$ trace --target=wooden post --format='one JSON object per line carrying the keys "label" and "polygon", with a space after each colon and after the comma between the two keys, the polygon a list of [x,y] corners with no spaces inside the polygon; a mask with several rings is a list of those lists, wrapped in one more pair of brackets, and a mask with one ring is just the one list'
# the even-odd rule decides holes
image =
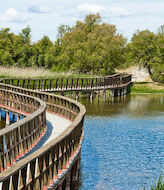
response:
{"label": "wooden post", "polygon": [[10,122],[9,113],[9,111],[6,111],[6,126],[9,126]]}
{"label": "wooden post", "polygon": [[63,184],[62,183],[58,186],[57,190],[63,190]]}
{"label": "wooden post", "polygon": [[20,119],[18,114],[16,114],[17,118],[17,121],[21,120]]}
{"label": "wooden post", "polygon": [[100,97],[100,90],[98,90],[98,100]]}
{"label": "wooden post", "polygon": [[120,95],[123,96],[123,88],[121,88],[120,91]]}
{"label": "wooden post", "polygon": [[110,96],[110,90],[108,90],[108,99]]}
{"label": "wooden post", "polygon": [[68,78],[66,84],[66,89],[69,88]]}
{"label": "wooden post", "polygon": [[124,95],[128,94],[127,93],[127,87],[125,87],[124,90]]}
{"label": "wooden post", "polygon": [[66,177],[66,189],[64,190],[72,190],[70,189],[71,181],[71,173],[69,171]]}
{"label": "wooden post", "polygon": [[38,89],[40,92],[41,86],[41,80],[38,80]]}
{"label": "wooden post", "polygon": [[77,90],[76,92],[76,102],[78,100],[79,96],[79,92]]}
{"label": "wooden post", "polygon": [[90,98],[92,101],[93,97],[93,92],[91,90],[90,94]]}
{"label": "wooden post", "polygon": [[120,91],[120,89],[117,90],[117,95],[118,97],[121,96]]}
{"label": "wooden post", "polygon": [[107,98],[106,97],[106,90],[103,90],[103,99]]}
{"label": "wooden post", "polygon": [[81,88],[83,88],[83,77],[82,80]]}
{"label": "wooden post", "polygon": [[111,89],[111,96],[114,97],[115,96],[114,89]]}

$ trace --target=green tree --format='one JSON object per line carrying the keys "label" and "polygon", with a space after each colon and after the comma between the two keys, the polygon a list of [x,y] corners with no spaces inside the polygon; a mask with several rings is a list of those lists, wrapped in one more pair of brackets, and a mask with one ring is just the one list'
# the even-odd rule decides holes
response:
{"label": "green tree", "polygon": [[156,35],[155,33],[154,33],[148,30],[142,31],[138,31],[134,34],[132,38],[131,43],[128,44],[129,52],[131,59],[132,62],[143,66],[143,67],[147,68],[149,73],[153,80],[160,81],[164,81],[164,35],[163,28],[161,27]]}
{"label": "green tree", "polygon": [[36,47],[38,62],[37,60],[37,65],[42,67],[51,68],[52,68],[52,67],[54,60],[54,55],[53,55],[55,50],[54,49],[54,45],[47,36],[45,36],[35,44],[35,49]]}
{"label": "green tree", "polygon": [[84,22],[78,21],[77,20],[76,25],[71,28],[65,27],[63,26],[59,27],[59,37],[55,44],[55,49],[59,52],[55,57],[55,62],[54,69],[64,71],[70,69],[77,72],[82,73],[88,73],[88,72],[104,74],[109,74],[114,73],[115,68],[119,65],[124,63],[125,59],[124,51],[125,49],[126,39],[122,35],[118,34],[115,26],[105,23],[101,23],[101,18],[99,14],[91,14],[86,16]]}
{"label": "green tree", "polygon": [[[36,53],[35,49],[31,42],[31,29],[28,25],[26,28],[22,29],[22,31],[17,37],[17,39],[14,45],[15,46],[14,55],[15,65],[22,67],[29,67],[34,65],[34,64],[32,61],[31,63],[32,59]],[[34,62],[34,59],[33,60]]]}

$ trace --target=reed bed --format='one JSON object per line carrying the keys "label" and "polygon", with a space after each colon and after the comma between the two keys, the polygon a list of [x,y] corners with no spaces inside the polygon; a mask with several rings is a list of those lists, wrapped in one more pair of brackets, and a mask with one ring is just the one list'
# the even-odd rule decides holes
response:
{"label": "reed bed", "polygon": [[[65,72],[59,73],[43,68],[26,68],[12,67],[8,67],[0,66],[0,78],[45,78],[62,77],[76,77],[83,76],[85,75],[81,75],[75,74],[71,72],[63,73]],[[84,76],[88,76],[90,75],[86,75]]]}

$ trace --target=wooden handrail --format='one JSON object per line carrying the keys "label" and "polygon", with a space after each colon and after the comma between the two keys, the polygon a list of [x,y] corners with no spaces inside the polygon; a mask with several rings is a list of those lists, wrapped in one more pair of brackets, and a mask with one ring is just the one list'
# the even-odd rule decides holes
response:
{"label": "wooden handrail", "polygon": [[[97,77],[79,78],[64,78],[42,79],[2,79],[0,84],[0,88],[4,91],[13,91],[19,94],[20,93],[26,96],[34,97],[39,99],[45,102],[47,106],[47,111],[57,114],[68,119],[72,121],[71,125],[61,134],[59,136],[28,156],[24,159],[20,160],[6,170],[0,173],[0,186],[3,189],[9,189],[11,186],[11,189],[29,189],[31,186],[34,189],[40,190],[44,188],[43,187],[48,185],[55,181],[55,187],[57,187],[59,182],[57,179],[63,174],[65,176],[67,171],[71,168],[75,157],[81,149],[81,145],[83,137],[83,125],[85,113],[86,112],[85,107],[76,101],[66,97],[58,95],[42,92],[49,88],[54,89],[59,91],[68,90],[86,90],[109,89],[118,89],[123,88],[127,86],[131,83],[131,75],[122,75],[118,74],[114,76]],[[18,126],[18,122],[13,125]],[[26,118],[31,117],[31,115],[26,117]]]}
{"label": "wooden handrail", "polygon": [[[84,106],[77,102],[69,98],[61,96],[53,95],[48,93],[38,92],[11,85],[1,84],[0,82],[0,88],[19,92],[20,93],[29,95],[37,97],[47,103],[47,111],[53,112],[67,118],[72,121],[73,121],[71,125],[59,136],[55,139],[50,142],[24,159],[17,162],[9,168],[0,174],[0,183],[2,183],[4,188],[8,188],[10,184],[14,185],[14,181],[20,180],[21,182],[19,185],[18,189],[22,189],[32,184],[38,189],[42,189],[44,184],[47,184],[49,182],[43,180],[45,178],[49,180],[59,173],[62,169],[64,167],[68,164],[69,160],[80,145],[82,139],[83,129],[82,131],[84,116],[86,111]],[[46,171],[51,169],[54,168],[54,175],[46,173],[48,172]],[[39,183],[41,177],[44,182],[40,187]],[[35,175],[33,175],[32,170],[35,174],[37,169],[39,172]],[[39,168],[41,165],[43,169],[39,170]],[[24,178],[30,179],[25,181],[24,182]],[[45,167],[45,163],[49,164]],[[10,181],[12,175],[12,182]],[[19,175],[21,171],[22,175]],[[28,167],[30,169],[30,173],[29,171]],[[14,124],[17,125],[17,123]]]}
{"label": "wooden handrail", "polygon": [[89,90],[87,91],[106,89],[118,87],[123,84],[130,82],[131,82],[131,75],[120,74],[116,74],[116,75],[100,77],[96,77],[72,78],[57,78],[59,77],[48,79],[13,79],[7,78],[9,79],[1,79],[1,83],[13,85],[18,86],[29,89],[40,91],[51,91],[55,92],[74,91],[78,91]]}
{"label": "wooden handrail", "polygon": [[[46,128],[46,119],[45,115],[46,113],[46,105],[44,102],[37,98],[27,95],[16,92],[14,92],[10,90],[0,89],[0,107],[10,111],[15,111],[20,110],[28,117],[26,117],[19,121],[10,125],[10,127],[7,127],[0,130],[0,143],[1,141],[0,148],[0,172],[4,171],[6,169],[16,162],[16,160],[17,160],[30,150],[37,142],[37,141],[40,137],[45,132]],[[30,114],[30,116],[26,115]]]}

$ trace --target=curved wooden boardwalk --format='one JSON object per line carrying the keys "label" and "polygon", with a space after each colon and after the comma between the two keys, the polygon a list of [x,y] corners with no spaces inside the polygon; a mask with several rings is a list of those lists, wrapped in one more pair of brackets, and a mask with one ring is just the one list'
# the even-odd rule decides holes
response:
{"label": "curved wooden boardwalk", "polygon": [[[74,91],[78,94],[79,91],[88,91],[91,93],[94,91],[107,90],[111,90],[113,96],[118,96],[125,95],[130,87],[131,83],[131,75],[114,75],[112,76],[93,78],[78,78],[32,79],[4,79],[0,81],[0,109],[6,111],[6,122],[10,126],[0,130],[0,190],[6,190],[31,189],[29,190],[40,189],[67,189],[65,190],[73,189],[74,184],[78,178],[78,172],[80,160],[81,147],[83,136],[83,124],[85,112],[85,107],[76,101],[66,97],[52,94],[46,92],[60,92],[63,96],[66,91]],[[17,116],[17,122],[10,125],[9,112],[11,112]],[[24,119],[19,120],[20,116]]]}
{"label": "curved wooden boardwalk", "polygon": [[68,127],[70,126],[72,122],[67,119],[52,113],[46,112],[47,128],[44,135],[43,136],[40,140],[38,144],[33,147],[29,152],[22,157],[22,159],[28,156],[42,147],[47,144],[52,140],[56,138],[64,132],[67,128]]}
{"label": "curved wooden boardwalk", "polygon": [[43,79],[2,79],[1,82],[5,84],[13,85],[28,89],[30,89],[43,92],[60,92],[62,95],[64,92],[75,91],[77,92],[82,91],[97,91],[106,89],[112,89],[110,90],[117,89],[121,89],[125,88],[130,85],[133,82],[131,81],[132,77],[131,75],[116,74],[116,75],[107,76],[103,77],[85,78],[63,78]]}

